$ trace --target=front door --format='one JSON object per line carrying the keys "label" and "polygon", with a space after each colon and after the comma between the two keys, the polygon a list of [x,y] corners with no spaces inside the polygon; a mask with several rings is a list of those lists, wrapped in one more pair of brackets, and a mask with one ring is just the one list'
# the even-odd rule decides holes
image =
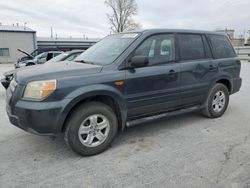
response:
{"label": "front door", "polygon": [[128,117],[131,118],[141,116],[153,115],[176,108],[180,105],[179,96],[180,77],[179,79],[180,65],[176,63],[175,42],[175,38],[174,34],[158,34],[160,35],[155,35],[148,38],[140,45],[137,48],[132,54],[131,57],[136,56],[144,56],[148,57],[149,61],[148,66],[139,68],[135,68],[134,70],[126,70],[126,96],[128,111]]}

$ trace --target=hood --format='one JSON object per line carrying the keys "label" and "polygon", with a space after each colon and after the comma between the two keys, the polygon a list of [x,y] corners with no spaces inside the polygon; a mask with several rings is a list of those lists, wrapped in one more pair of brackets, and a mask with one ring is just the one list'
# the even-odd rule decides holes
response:
{"label": "hood", "polygon": [[33,63],[37,63],[37,59],[33,58],[35,59],[26,60],[28,59],[18,61],[16,64],[24,64]]}
{"label": "hood", "polygon": [[32,55],[27,52],[24,51],[20,49],[17,49],[18,51],[23,53],[28,56],[32,58],[34,58]]}
{"label": "hood", "polygon": [[5,77],[13,76],[16,72],[21,71],[26,69],[30,69],[34,67],[35,66],[26,66],[24,67],[23,67],[16,69],[11,70],[4,73],[3,74],[4,78]]}
{"label": "hood", "polygon": [[37,65],[31,66],[26,68],[20,69],[13,74],[15,78],[19,84],[25,84],[28,82],[36,80],[43,80],[56,79],[69,77],[78,76],[84,76],[89,74],[93,74],[97,73],[101,71],[103,66],[87,64],[83,63],[78,63],[70,61],[64,61],[64,62],[53,64],[47,63],[49,64]]}

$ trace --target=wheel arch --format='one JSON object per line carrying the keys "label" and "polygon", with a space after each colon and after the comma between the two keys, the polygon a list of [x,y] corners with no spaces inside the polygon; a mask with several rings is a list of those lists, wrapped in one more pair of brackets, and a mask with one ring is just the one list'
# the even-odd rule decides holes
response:
{"label": "wheel arch", "polygon": [[230,80],[231,79],[225,78],[221,78],[217,80],[216,83],[220,83],[226,86],[230,94],[232,93],[232,84]]}
{"label": "wheel arch", "polygon": [[123,130],[125,128],[125,124],[127,116],[126,104],[120,92],[116,90],[111,89],[109,90],[95,90],[86,92],[77,96],[73,98],[70,102],[64,109],[62,113],[63,115],[63,119],[62,117],[59,124],[60,126],[59,128],[60,132],[64,132],[66,128],[67,121],[69,120],[70,116],[73,112],[78,106],[86,102],[93,101],[101,102],[111,107],[115,112],[118,119],[119,130]]}

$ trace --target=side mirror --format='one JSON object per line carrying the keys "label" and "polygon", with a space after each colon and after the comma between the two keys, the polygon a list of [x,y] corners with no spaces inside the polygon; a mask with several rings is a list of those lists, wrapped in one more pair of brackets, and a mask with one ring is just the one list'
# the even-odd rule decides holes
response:
{"label": "side mirror", "polygon": [[130,67],[133,68],[138,68],[147,66],[149,62],[149,60],[147,56],[135,56],[133,57],[132,57],[129,63],[130,63]]}

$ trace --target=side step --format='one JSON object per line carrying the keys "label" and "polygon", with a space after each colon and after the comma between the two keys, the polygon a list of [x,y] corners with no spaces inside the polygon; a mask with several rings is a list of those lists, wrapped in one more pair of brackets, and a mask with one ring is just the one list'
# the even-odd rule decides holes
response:
{"label": "side step", "polygon": [[203,107],[200,105],[196,106],[195,106],[188,108],[186,108],[174,111],[163,113],[156,115],[146,117],[142,118],[129,121],[127,121],[126,126],[126,127],[130,127],[134,126],[138,124],[147,123],[152,121],[161,119],[166,118],[172,116],[174,116],[187,113],[200,110]]}

